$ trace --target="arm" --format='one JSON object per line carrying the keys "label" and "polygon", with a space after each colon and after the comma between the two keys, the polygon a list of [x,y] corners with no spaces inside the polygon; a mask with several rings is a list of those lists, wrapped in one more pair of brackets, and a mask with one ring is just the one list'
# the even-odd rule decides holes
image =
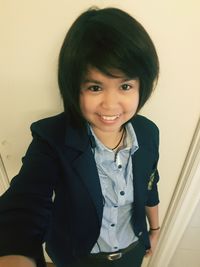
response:
{"label": "arm", "polygon": [[147,191],[148,192],[146,205],[145,210],[146,208],[146,214],[149,224],[150,229],[149,234],[151,248],[145,252],[147,256],[153,253],[157,243],[160,230],[159,219],[159,213],[158,209],[159,205],[159,196],[157,184],[159,180],[159,173],[157,168],[159,157],[159,130],[157,127],[153,129],[155,130],[153,134],[154,139],[154,144],[155,160],[153,165],[151,174],[149,177]]}
{"label": "arm", "polygon": [[151,246],[151,249],[147,251],[147,256],[153,253],[154,250],[158,241],[160,227],[159,224],[158,207],[158,205],[151,207],[146,206],[146,213],[148,220],[150,228],[149,234]]}
{"label": "arm", "polygon": [[[0,198],[0,256],[4,257],[8,255],[22,255],[28,258],[33,258],[37,264],[41,262],[45,267],[43,254],[42,243],[45,242],[45,235],[48,228],[51,215],[52,205],[52,197],[54,185],[58,175],[57,163],[48,145],[42,140],[35,137],[30,146],[23,161],[22,167],[19,173],[11,182],[11,186]],[[5,261],[9,258],[1,258],[1,261]],[[1,262],[0,267],[4,267],[3,263]],[[13,258],[9,260],[13,262]],[[26,266],[29,267],[30,263]]]}
{"label": "arm", "polygon": [[159,222],[158,209],[158,205],[151,207],[146,206],[146,213],[148,220],[150,228],[151,229],[157,229],[159,226]]}
{"label": "arm", "polygon": [[6,256],[0,257],[0,267],[36,267],[35,261],[32,259],[27,257],[15,255],[8,255],[10,256]]}

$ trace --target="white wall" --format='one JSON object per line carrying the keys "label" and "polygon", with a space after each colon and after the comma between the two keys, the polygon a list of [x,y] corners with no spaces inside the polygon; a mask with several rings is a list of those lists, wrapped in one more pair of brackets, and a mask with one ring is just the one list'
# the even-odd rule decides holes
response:
{"label": "white wall", "polygon": [[200,92],[199,84],[200,56],[199,50],[200,44],[200,21],[199,16],[200,4],[199,0],[170,0],[166,1],[154,0],[123,0],[89,0],[85,1],[49,0],[0,0],[0,38],[1,42],[0,59],[0,152],[10,180],[17,172],[21,164],[21,159],[31,139],[29,128],[31,122],[56,113],[62,111],[62,104],[59,96],[56,78],[57,64],[57,58],[61,44],[67,30],[75,18],[84,10],[92,5],[96,5],[100,7],[113,6],[126,10],[142,23],[149,32],[156,45],[160,60],[161,68],[160,79],[156,91],[144,109],[142,113],[155,121],[159,125],[161,135],[160,154],[160,162],[159,166],[161,177],[160,185],[161,207],[160,216],[163,220],[176,184],[199,116],[199,106]]}

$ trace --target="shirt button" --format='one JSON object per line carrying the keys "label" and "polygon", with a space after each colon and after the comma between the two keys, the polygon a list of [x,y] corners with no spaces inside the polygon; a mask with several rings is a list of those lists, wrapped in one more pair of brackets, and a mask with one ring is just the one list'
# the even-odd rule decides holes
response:
{"label": "shirt button", "polygon": [[120,195],[123,195],[121,196],[125,195],[125,192],[124,191],[120,191]]}
{"label": "shirt button", "polygon": [[116,208],[118,208],[118,206],[116,205],[113,206]]}
{"label": "shirt button", "polygon": [[114,225],[116,224],[111,224],[112,227],[116,226]]}
{"label": "shirt button", "polygon": [[118,164],[118,168],[121,169],[122,167],[121,163],[119,166]]}
{"label": "shirt button", "polygon": [[116,247],[115,245],[114,249],[118,249],[117,245]]}

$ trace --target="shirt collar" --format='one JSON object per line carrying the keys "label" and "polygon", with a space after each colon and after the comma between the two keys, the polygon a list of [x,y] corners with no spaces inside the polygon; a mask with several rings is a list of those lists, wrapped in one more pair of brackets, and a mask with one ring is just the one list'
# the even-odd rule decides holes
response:
{"label": "shirt collar", "polygon": [[132,154],[137,150],[139,149],[139,146],[136,134],[133,127],[131,123],[130,122],[126,124],[126,128],[127,136],[126,141],[125,139],[126,145],[127,147],[131,148],[131,154]]}
{"label": "shirt collar", "polygon": [[[138,141],[133,127],[131,123],[130,122],[125,125],[126,129],[126,133],[127,133],[125,141],[125,149],[131,149],[131,154],[132,154],[137,150],[139,149]],[[110,152],[114,152],[112,150],[107,148],[97,137],[94,132],[90,124],[88,122],[88,131],[94,138],[96,145],[96,149],[99,151],[105,150]]]}

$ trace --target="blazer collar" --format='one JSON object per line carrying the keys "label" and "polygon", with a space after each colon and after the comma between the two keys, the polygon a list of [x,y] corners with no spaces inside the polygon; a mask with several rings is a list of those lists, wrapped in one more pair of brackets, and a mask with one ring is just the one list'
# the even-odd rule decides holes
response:
{"label": "blazer collar", "polygon": [[90,139],[87,133],[87,130],[83,130],[77,129],[73,127],[68,124],[69,125],[66,125],[65,141],[65,145],[74,149],[81,151],[85,151],[90,144]]}

